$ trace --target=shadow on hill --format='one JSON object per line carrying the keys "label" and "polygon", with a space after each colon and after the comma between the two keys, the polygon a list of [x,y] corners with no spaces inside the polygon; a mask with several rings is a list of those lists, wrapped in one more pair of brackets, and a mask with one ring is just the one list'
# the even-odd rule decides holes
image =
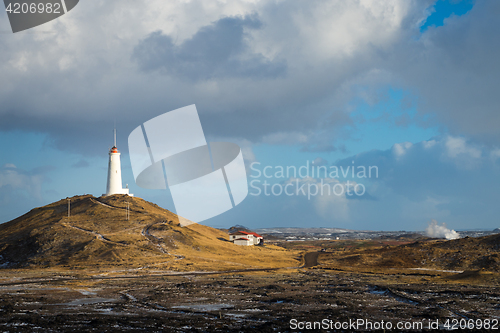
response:
{"label": "shadow on hill", "polygon": [[125,195],[115,195],[97,198],[90,195],[70,197],[71,204],[70,216],[68,216],[68,199],[63,199],[43,207],[36,208],[16,219],[0,225],[0,268],[47,267],[57,266],[69,269],[111,267],[115,269],[146,268],[187,271],[192,270],[223,270],[247,268],[269,268],[298,266],[297,262],[289,252],[278,249],[238,246],[227,240],[227,233],[210,227],[190,222],[163,208],[139,198]]}

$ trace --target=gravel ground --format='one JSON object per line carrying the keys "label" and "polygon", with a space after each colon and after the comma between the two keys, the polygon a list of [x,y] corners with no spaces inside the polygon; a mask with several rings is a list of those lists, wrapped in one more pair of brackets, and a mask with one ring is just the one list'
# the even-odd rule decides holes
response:
{"label": "gravel ground", "polygon": [[[474,321],[475,329],[487,319],[498,320],[500,315],[500,289],[498,285],[484,286],[453,282],[437,282],[429,272],[417,272],[413,275],[375,275],[332,271],[316,269],[302,269],[274,272],[245,273],[202,276],[186,276],[144,277],[131,279],[85,280],[74,280],[0,286],[0,332],[292,332],[321,331],[328,332],[367,331],[391,331],[387,326],[390,321],[393,331],[422,331],[418,325],[422,325],[423,331],[431,331],[430,327],[444,329],[448,319],[449,324]],[[364,319],[365,324],[354,327],[351,322]],[[396,329],[398,323],[414,329]],[[324,324],[314,331],[314,321]]]}

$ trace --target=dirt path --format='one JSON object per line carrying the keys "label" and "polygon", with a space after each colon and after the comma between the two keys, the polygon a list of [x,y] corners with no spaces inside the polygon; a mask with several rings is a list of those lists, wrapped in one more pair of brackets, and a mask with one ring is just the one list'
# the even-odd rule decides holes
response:
{"label": "dirt path", "polygon": [[141,235],[145,237],[149,242],[157,248],[164,254],[169,254],[169,252],[165,250],[163,246],[162,245],[163,241],[157,237],[153,235],[150,234],[149,229],[154,225],[158,223],[154,223],[144,227],[141,231]]}
{"label": "dirt path", "polygon": [[98,200],[91,198],[90,199],[91,201],[97,204],[99,204],[106,207],[111,208],[122,209],[124,208],[122,208],[111,206],[107,204],[103,203]]}
{"label": "dirt path", "polygon": [[318,264],[317,260],[320,253],[321,252],[309,252],[304,255],[304,265],[301,267],[308,268],[318,265],[316,264]]}
{"label": "dirt path", "polygon": [[82,232],[83,232],[94,235],[98,240],[111,244],[121,246],[123,247],[128,245],[112,241],[101,234],[94,231],[85,229],[78,227],[65,223],[61,223],[61,225],[78,230]]}

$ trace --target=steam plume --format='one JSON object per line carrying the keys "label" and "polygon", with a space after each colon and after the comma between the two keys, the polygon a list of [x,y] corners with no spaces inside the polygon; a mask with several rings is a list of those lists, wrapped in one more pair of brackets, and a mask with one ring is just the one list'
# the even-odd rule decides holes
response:
{"label": "steam plume", "polygon": [[447,228],[445,223],[441,224],[443,225],[438,225],[437,221],[433,219],[429,224],[427,228],[426,229],[426,233],[429,237],[436,238],[445,238],[449,240],[453,239],[457,239],[461,237],[460,236],[455,230],[451,230]]}

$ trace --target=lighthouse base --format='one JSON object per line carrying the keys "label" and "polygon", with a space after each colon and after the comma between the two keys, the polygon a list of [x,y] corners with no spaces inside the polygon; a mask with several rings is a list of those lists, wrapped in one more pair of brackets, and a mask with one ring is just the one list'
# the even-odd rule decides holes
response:
{"label": "lighthouse base", "polygon": [[135,195],[129,193],[129,189],[127,188],[125,189],[121,189],[121,191],[115,191],[111,193],[107,193],[102,195],[103,196],[108,196],[118,194],[125,194],[132,197]]}

